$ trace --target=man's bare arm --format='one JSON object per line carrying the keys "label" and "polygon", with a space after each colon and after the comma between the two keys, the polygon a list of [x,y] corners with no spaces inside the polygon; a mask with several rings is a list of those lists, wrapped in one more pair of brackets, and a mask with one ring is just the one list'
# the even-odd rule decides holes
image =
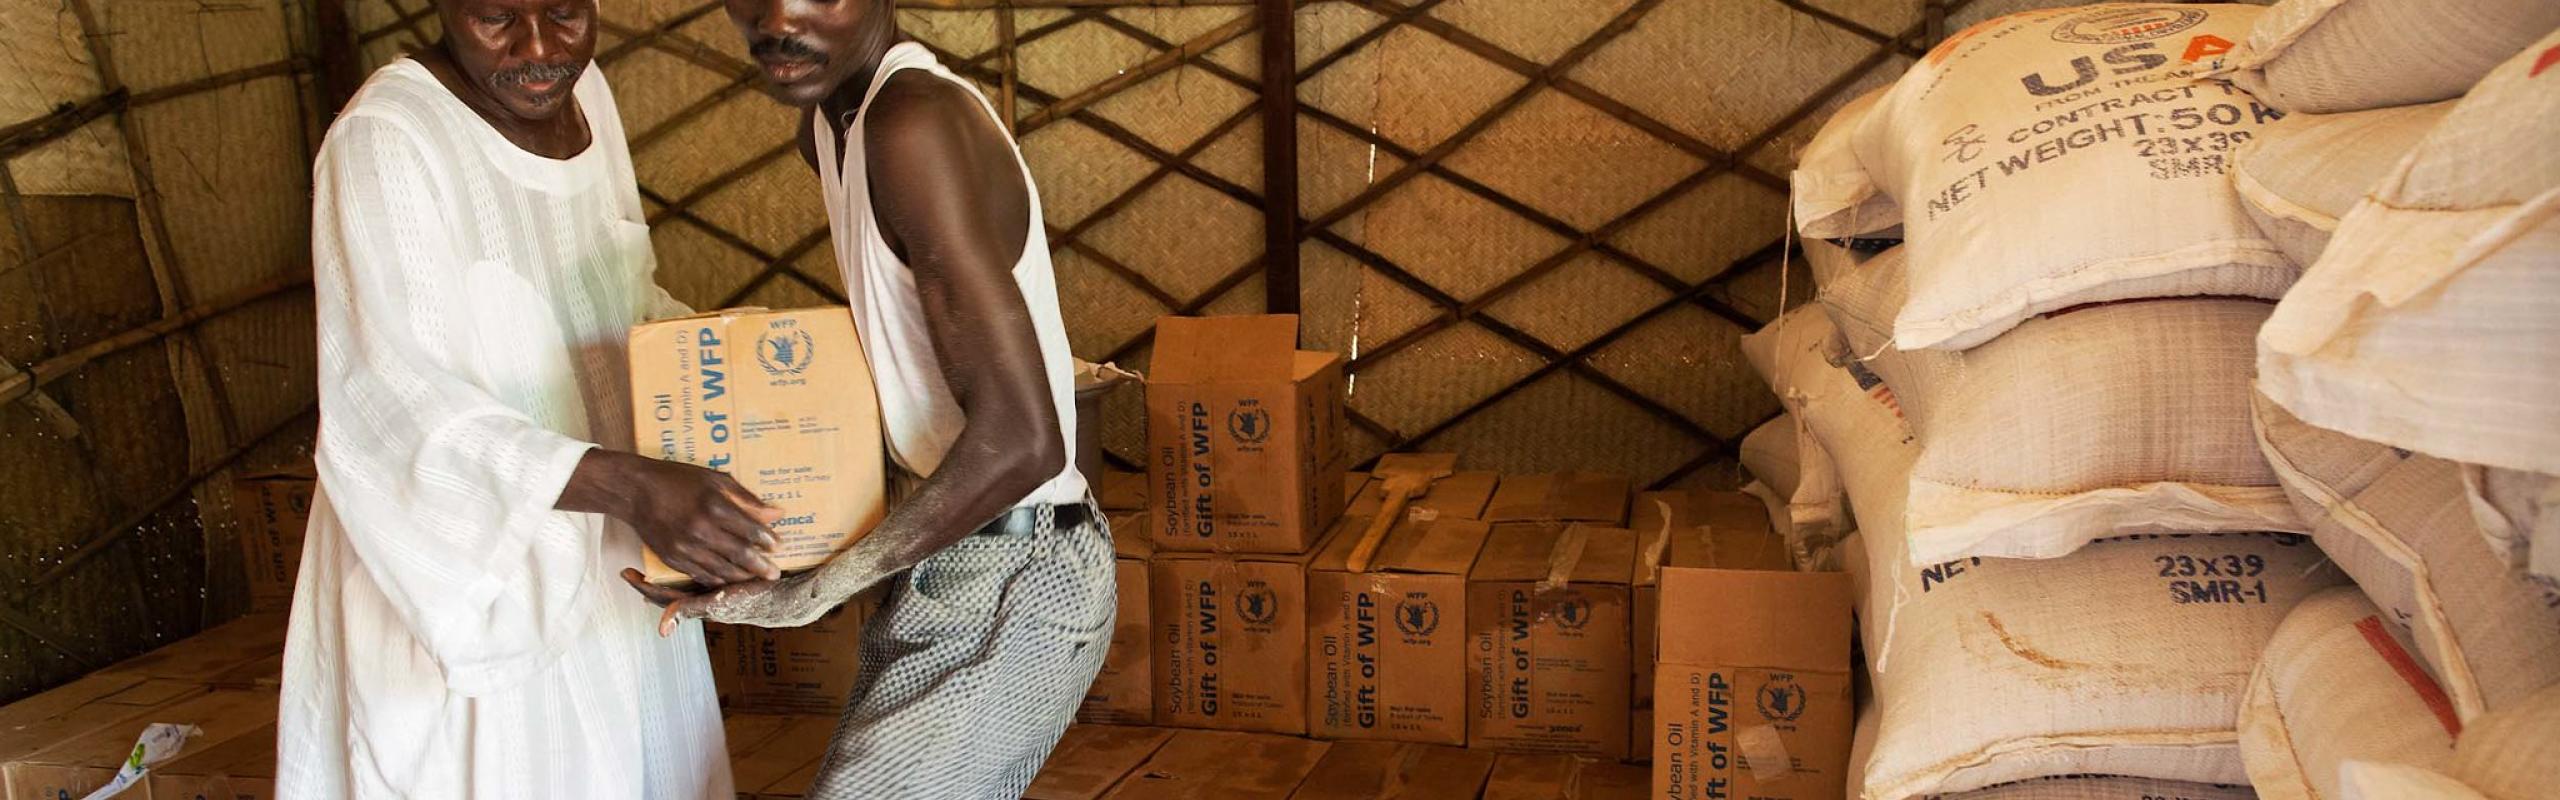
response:
{"label": "man's bare arm", "polygon": [[667,628],[679,616],[705,616],[722,621],[772,625],[804,624],[871,586],[952,544],[1006,511],[1063,469],[1068,456],[1031,313],[1011,273],[1028,241],[1030,192],[1004,134],[963,89],[927,74],[909,73],[892,77],[874,99],[864,137],[873,199],[884,229],[911,268],[948,387],[966,415],[965,427],[937,469],[866,538],[818,569],[775,582],[750,583],[691,598],[642,589],[669,607]]}

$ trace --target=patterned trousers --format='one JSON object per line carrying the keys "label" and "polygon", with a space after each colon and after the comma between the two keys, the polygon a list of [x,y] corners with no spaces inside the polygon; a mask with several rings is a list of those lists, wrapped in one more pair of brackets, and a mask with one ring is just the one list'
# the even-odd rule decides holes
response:
{"label": "patterned trousers", "polygon": [[879,615],[864,628],[859,675],[809,798],[813,800],[934,800],[1019,799],[1072,718],[1106,655],[1115,613],[1114,552],[1106,521],[1095,511],[1088,524],[1056,532],[1044,517],[1039,534],[970,536],[923,562],[893,584]]}

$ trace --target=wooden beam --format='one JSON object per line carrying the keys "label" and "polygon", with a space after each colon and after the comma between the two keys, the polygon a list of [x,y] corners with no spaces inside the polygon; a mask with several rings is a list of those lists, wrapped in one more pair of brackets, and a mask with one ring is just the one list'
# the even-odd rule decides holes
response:
{"label": "wooden beam", "polygon": [[152,343],[211,319],[263,300],[308,287],[311,279],[304,275],[275,280],[96,341],[37,363],[21,373],[0,379],[0,404],[14,401],[97,359],[137,346]]}
{"label": "wooden beam", "polygon": [[7,160],[77,130],[90,122],[122,110],[130,100],[129,93],[122,89],[117,89],[56,111],[43,117],[0,128],[0,160]]}
{"label": "wooden beam", "polygon": [[321,106],[320,121],[324,130],[353,96],[364,80],[359,45],[350,27],[345,2],[338,0],[316,0],[310,4],[314,14],[315,62],[314,86]]}
{"label": "wooden beam", "polygon": [[[1265,306],[1268,313],[1295,314],[1301,310],[1299,175],[1298,106],[1296,83],[1295,0],[1261,0],[1257,11],[1261,20],[1262,112]],[[1279,76],[1290,76],[1292,80],[1278,80]]]}
{"label": "wooden beam", "polygon": [[1017,87],[1019,80],[1018,47],[1015,13],[1012,2],[1004,2],[1002,7],[996,11],[999,38],[998,49],[1000,54],[1002,81],[999,89],[1000,99],[998,107],[1000,116],[1009,133],[1018,128]]}

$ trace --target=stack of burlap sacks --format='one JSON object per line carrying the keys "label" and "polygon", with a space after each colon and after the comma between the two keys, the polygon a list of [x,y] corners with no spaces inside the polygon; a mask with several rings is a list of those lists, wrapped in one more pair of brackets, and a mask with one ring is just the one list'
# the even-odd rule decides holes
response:
{"label": "stack of burlap sacks", "polygon": [[1743,443],[1755,488],[1802,555],[1836,560],[1856,578],[1872,702],[1863,709],[1849,797],[2148,798],[2560,798],[2560,440],[2560,26],[2560,4],[2544,0],[2284,0],[2273,5],[2095,5],[2014,14],[1950,36],[1896,83],[1844,106],[1800,155],[1793,204],[1818,299],[1745,340],[1745,351],[1791,412]]}

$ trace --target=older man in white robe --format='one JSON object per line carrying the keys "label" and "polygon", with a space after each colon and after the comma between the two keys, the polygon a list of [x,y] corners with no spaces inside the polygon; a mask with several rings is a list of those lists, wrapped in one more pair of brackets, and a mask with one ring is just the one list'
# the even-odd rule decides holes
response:
{"label": "older man in white robe", "polygon": [[623,344],[630,324],[686,311],[653,282],[654,263],[623,132],[603,77],[593,68],[595,0],[440,0],[444,40],[376,72],[334,125],[315,166],[314,289],[321,359],[320,483],[292,612],[279,720],[279,796],[286,798],[731,798],[721,723],[697,625],[660,639],[657,610],[614,577],[649,545],[710,586],[777,575],[767,559],[772,511],[720,473],[631,455]]}

